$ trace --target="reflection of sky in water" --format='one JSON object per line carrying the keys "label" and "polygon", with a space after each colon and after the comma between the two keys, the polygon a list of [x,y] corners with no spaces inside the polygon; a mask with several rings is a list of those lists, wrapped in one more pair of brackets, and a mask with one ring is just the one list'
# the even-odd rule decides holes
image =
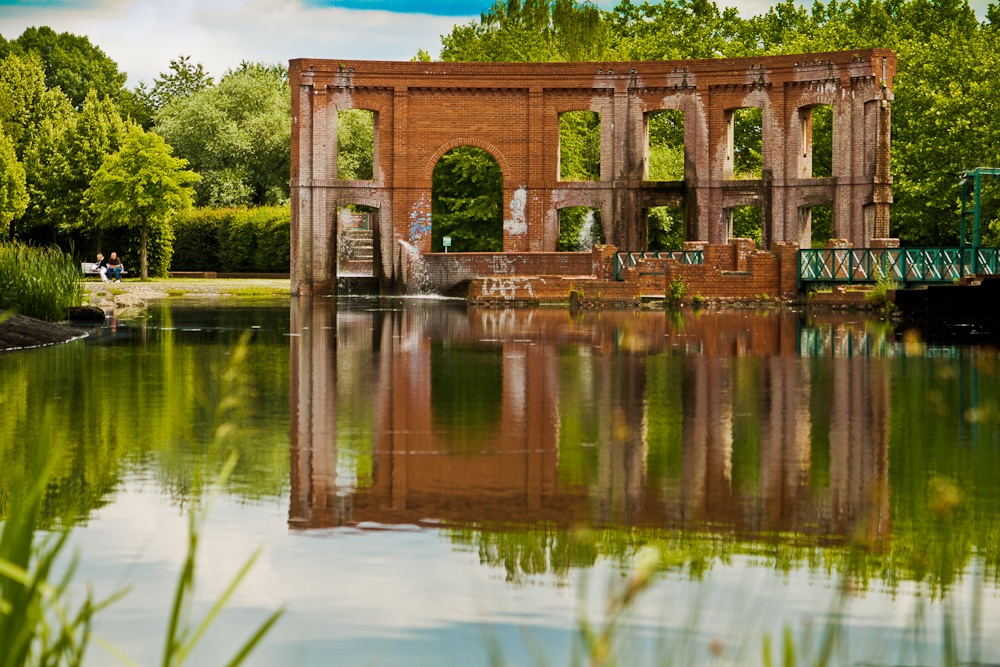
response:
{"label": "reflection of sky in water", "polygon": [[[509,664],[538,664],[531,656],[539,650],[555,665],[570,665],[570,643],[583,604],[591,621],[601,620],[610,581],[618,581],[618,570],[604,561],[587,571],[573,570],[566,582],[547,575],[533,577],[526,586],[510,586],[498,570],[481,565],[476,553],[452,545],[435,530],[362,531],[346,529],[301,533],[289,532],[283,503],[248,503],[225,496],[215,504],[201,545],[195,611],[200,618],[254,549],[264,547],[260,558],[193,658],[192,664],[221,664],[269,611],[283,605],[287,612],[249,663],[253,665],[429,665],[442,664],[487,665],[488,643],[498,641]],[[682,575],[663,575],[641,598],[629,616],[630,658],[642,664],[649,652],[676,656],[677,664],[694,664],[710,658],[704,651],[716,640],[726,647],[718,664],[756,664],[764,632],[777,639],[787,624],[800,633],[811,625],[815,642],[836,596],[835,585],[822,573],[801,569],[783,574],[738,556],[728,565],[715,564],[700,583]],[[97,512],[94,520],[74,534],[74,546],[83,556],[81,572],[101,596],[128,584],[132,591],[102,615],[96,631],[143,664],[156,664],[167,616],[167,604],[186,551],[186,519],[171,502],[148,483],[127,482],[114,504]],[[851,654],[888,662],[899,659],[895,642],[912,630],[917,588],[904,582],[894,596],[874,590],[849,599],[846,644]],[[985,656],[1000,654],[1000,601],[992,590],[985,595],[982,632]],[[933,656],[939,656],[941,604],[928,604],[927,639]],[[971,576],[954,599],[958,613],[968,612]],[[88,664],[106,664],[109,656],[95,645]],[[589,594],[581,604],[580,591]]]}

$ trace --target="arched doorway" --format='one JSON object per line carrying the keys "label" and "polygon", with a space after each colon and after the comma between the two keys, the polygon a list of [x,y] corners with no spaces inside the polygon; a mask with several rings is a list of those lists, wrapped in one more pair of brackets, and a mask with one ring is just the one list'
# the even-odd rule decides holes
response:
{"label": "arched doorway", "polygon": [[500,166],[492,155],[481,148],[466,145],[456,147],[443,154],[434,167],[432,178],[432,253],[445,251],[444,238],[450,238],[450,252],[499,252],[503,250],[503,178]]}

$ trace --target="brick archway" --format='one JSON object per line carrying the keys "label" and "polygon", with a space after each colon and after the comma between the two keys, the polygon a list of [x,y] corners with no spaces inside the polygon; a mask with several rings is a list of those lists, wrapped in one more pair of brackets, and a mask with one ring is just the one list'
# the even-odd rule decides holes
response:
{"label": "brick archway", "polygon": [[504,180],[505,188],[509,182],[510,165],[500,149],[486,141],[473,138],[461,138],[451,140],[443,144],[428,160],[424,170],[424,181],[431,182],[434,169],[440,159],[450,150],[463,146],[470,146],[478,148],[490,154],[500,167]]}
{"label": "brick archway", "polygon": [[[870,49],[833,53],[730,59],[604,63],[421,63],[296,59],[288,65],[292,97],[292,136],[293,294],[315,294],[333,290],[335,276],[324,274],[325,258],[337,250],[325,246],[333,202],[364,199],[381,202],[379,228],[382,256],[378,274],[389,285],[397,282],[398,241],[415,242],[429,219],[430,184],[434,166],[445,152],[463,144],[487,150],[500,165],[504,180],[504,251],[553,252],[559,236],[553,212],[571,201],[600,203],[607,241],[624,250],[641,250],[646,240],[643,213],[652,201],[681,198],[688,213],[689,240],[716,243],[725,240],[724,211],[738,200],[759,201],[768,243],[797,240],[799,207],[812,196],[832,197],[838,236],[862,247],[874,231],[887,227],[891,183],[888,170],[889,134],[895,55],[887,49]],[[559,112],[587,109],[601,114],[601,179],[590,183],[559,182]],[[684,112],[684,181],[669,184],[644,181],[644,113],[673,108]],[[375,181],[338,181],[336,171],[336,109],[361,108],[376,110]],[[763,117],[763,176],[755,180],[733,180],[725,173],[728,144],[727,112],[744,106],[760,106]],[[831,104],[835,134],[852,140],[834,142],[833,178],[802,178],[802,113],[815,104]]]}

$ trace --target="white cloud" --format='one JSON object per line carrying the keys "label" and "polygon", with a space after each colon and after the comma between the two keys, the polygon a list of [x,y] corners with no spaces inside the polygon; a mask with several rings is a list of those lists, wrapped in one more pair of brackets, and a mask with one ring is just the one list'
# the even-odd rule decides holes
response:
{"label": "white cloud", "polygon": [[141,80],[149,82],[160,72],[166,70],[171,59],[184,54],[203,64],[216,78],[242,61],[282,62],[301,57],[357,59],[407,60],[421,48],[436,55],[440,48],[440,35],[449,32],[454,25],[471,19],[338,8],[309,7],[297,1],[271,0],[180,0],[169,4],[153,0],[108,0],[88,7],[0,6],[0,33],[10,40],[21,34],[26,27],[47,25],[57,31],[85,35],[111,57],[129,74],[130,86]]}

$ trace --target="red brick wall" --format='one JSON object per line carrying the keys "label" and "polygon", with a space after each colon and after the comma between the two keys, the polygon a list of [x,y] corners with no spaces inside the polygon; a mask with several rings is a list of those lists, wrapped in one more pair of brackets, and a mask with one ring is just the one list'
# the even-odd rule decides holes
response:
{"label": "red brick wall", "polygon": [[[612,245],[596,248],[592,254],[593,274],[563,275],[529,272],[529,268],[550,268],[554,265],[541,261],[534,265],[524,264],[503,273],[490,273],[488,264],[479,264],[481,273],[470,283],[468,295],[473,302],[482,304],[511,302],[558,303],[571,302],[571,291],[580,304],[637,304],[644,298],[666,298],[674,280],[681,280],[686,286],[684,300],[690,302],[697,296],[707,299],[732,299],[749,301],[774,298],[797,299],[797,245],[780,243],[774,252],[751,251],[752,243],[745,239],[734,239],[729,245],[704,245],[704,264],[682,264],[671,258],[653,258],[642,260],[624,272],[622,281],[614,280],[613,263],[615,250]],[[475,271],[470,264],[461,270]],[[541,260],[549,254],[541,253],[536,258]],[[503,258],[509,254],[486,256]],[[447,267],[447,272],[455,272],[455,267]],[[566,255],[585,255],[580,252]]]}
{"label": "red brick wall", "polygon": [[[646,248],[646,213],[649,206],[686,203],[691,240],[727,244],[726,210],[749,202],[761,206],[766,246],[805,239],[803,210],[817,204],[833,204],[834,234],[861,247],[873,230],[865,227],[865,206],[871,207],[881,235],[891,199],[888,159],[889,110],[896,56],[889,50],[869,49],[846,52],[733,59],[599,63],[428,63],[295,59],[289,66],[292,101],[292,288],[297,295],[329,291],[335,283],[331,259],[336,257],[332,209],[351,202],[378,208],[379,275],[384,284],[400,286],[402,240],[425,252],[429,250],[431,181],[434,165],[443,153],[459,145],[475,145],[489,152],[500,165],[504,181],[504,252],[554,252],[558,238],[558,209],[582,204],[600,209],[605,239],[625,250]],[[559,180],[559,113],[585,109],[601,114],[601,179],[595,182],[566,183]],[[683,183],[662,184],[646,181],[645,122],[648,112],[674,108],[684,113],[686,159]],[[376,173],[372,181],[340,181],[336,167],[337,111],[353,108],[371,109],[376,115]],[[738,181],[727,178],[727,115],[736,107],[756,106],[763,109],[763,179]],[[817,103],[834,106],[834,178],[814,179],[803,172],[802,111]]]}
{"label": "red brick wall", "polygon": [[672,259],[664,259],[666,293],[674,280],[682,280],[686,286],[686,301],[698,295],[705,298],[729,298],[751,300],[765,298],[794,298],[798,297],[797,276],[797,256],[798,247],[794,244],[778,244],[774,252],[757,251],[749,250],[746,239],[735,239],[726,246],[709,245],[705,247],[703,265],[682,264]]}

